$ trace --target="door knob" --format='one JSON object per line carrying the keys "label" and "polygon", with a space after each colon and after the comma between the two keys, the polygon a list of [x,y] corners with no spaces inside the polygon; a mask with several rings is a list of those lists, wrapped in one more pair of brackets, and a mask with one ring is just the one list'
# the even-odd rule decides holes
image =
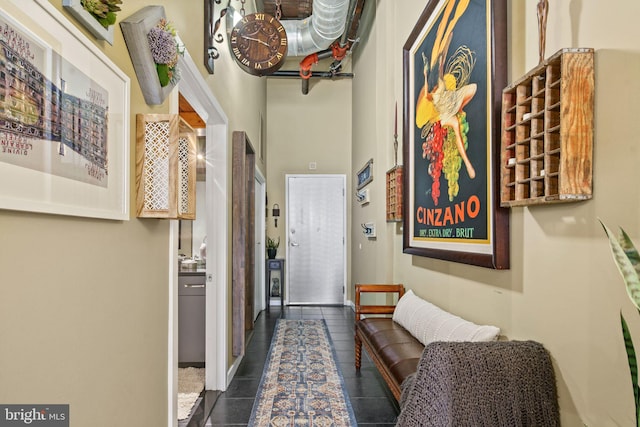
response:
{"label": "door knob", "polygon": [[292,242],[291,241],[290,246],[294,247],[298,247],[299,245],[299,243]]}

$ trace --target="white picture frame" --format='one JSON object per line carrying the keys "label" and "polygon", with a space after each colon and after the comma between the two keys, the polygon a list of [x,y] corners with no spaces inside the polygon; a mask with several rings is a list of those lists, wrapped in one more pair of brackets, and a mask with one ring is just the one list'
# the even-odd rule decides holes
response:
{"label": "white picture frame", "polygon": [[114,25],[110,25],[107,29],[103,26],[88,12],[82,7],[80,0],[62,0],[62,6],[77,20],[95,37],[100,40],[104,40],[113,46],[114,36]]}
{"label": "white picture frame", "polygon": [[370,201],[370,194],[369,189],[365,188],[366,189],[361,189],[356,191],[356,200],[363,206],[369,203]]}
{"label": "white picture frame", "polygon": [[[32,96],[32,101],[16,111],[0,107],[0,209],[119,220],[129,220],[130,168],[129,154],[130,126],[130,79],[77,28],[47,0],[5,0],[0,7],[0,54],[5,55],[4,73],[4,79],[19,69],[20,77],[33,76],[22,83],[25,97]],[[69,123],[82,124],[74,131],[69,129]],[[6,60],[10,55],[18,59],[10,65]],[[6,124],[17,126],[9,129]]]}

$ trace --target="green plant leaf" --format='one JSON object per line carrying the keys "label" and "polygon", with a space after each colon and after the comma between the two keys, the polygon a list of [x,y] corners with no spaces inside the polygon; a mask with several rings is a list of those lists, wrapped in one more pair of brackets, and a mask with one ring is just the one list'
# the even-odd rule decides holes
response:
{"label": "green plant leaf", "polygon": [[634,245],[627,233],[621,227],[618,240],[622,248],[632,264],[635,268],[637,274],[640,278],[640,254]]}
{"label": "green plant leaf", "polygon": [[277,238],[277,240],[273,238],[269,237],[267,237],[267,248],[270,249],[277,249],[279,246],[280,241],[280,237]]}
{"label": "green plant leaf", "polygon": [[157,71],[161,86],[164,87],[168,85],[170,81],[169,74],[169,69],[167,64],[156,64]]}
{"label": "green plant leaf", "polygon": [[108,20],[107,18],[102,18],[94,16],[99,23],[106,29],[108,29],[109,25],[111,25]]}
{"label": "green plant leaf", "polygon": [[613,257],[624,280],[626,285],[627,293],[637,309],[640,310],[640,279],[638,271],[640,270],[640,256],[626,233],[621,229],[620,237],[616,238],[611,230],[609,229],[600,221],[609,239]]}
{"label": "green plant leaf", "polygon": [[634,395],[634,400],[636,412],[636,425],[640,427],[640,395],[638,387],[638,368],[637,361],[632,339],[626,322],[621,312],[620,316],[623,335],[631,378]]}
{"label": "green plant leaf", "polygon": [[117,17],[116,13],[112,12],[108,12],[106,16],[106,19],[108,23],[108,25],[114,25],[116,21]]}

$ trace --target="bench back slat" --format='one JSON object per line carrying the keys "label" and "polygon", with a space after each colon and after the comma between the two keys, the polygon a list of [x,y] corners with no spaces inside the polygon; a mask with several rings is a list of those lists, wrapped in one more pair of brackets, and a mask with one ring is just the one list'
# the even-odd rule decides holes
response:
{"label": "bench back slat", "polygon": [[361,305],[361,293],[398,293],[398,300],[405,294],[405,287],[401,284],[356,284],[355,289],[356,293],[355,297],[356,321],[361,320],[361,314],[393,314],[396,305]]}

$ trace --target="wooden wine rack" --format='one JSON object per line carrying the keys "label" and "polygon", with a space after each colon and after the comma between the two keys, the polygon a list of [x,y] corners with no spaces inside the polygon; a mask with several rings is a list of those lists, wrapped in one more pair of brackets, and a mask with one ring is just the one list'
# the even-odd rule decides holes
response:
{"label": "wooden wine rack", "polygon": [[501,186],[501,206],[506,207],[585,200],[592,197],[593,116],[594,104],[594,72],[593,49],[581,48],[561,50],[539,65],[513,84],[503,90],[502,101]]}
{"label": "wooden wine rack", "polygon": [[386,173],[386,194],[387,198],[386,211],[386,222],[397,222],[402,221],[403,217],[402,210],[402,189],[403,169],[402,165],[396,165]]}

